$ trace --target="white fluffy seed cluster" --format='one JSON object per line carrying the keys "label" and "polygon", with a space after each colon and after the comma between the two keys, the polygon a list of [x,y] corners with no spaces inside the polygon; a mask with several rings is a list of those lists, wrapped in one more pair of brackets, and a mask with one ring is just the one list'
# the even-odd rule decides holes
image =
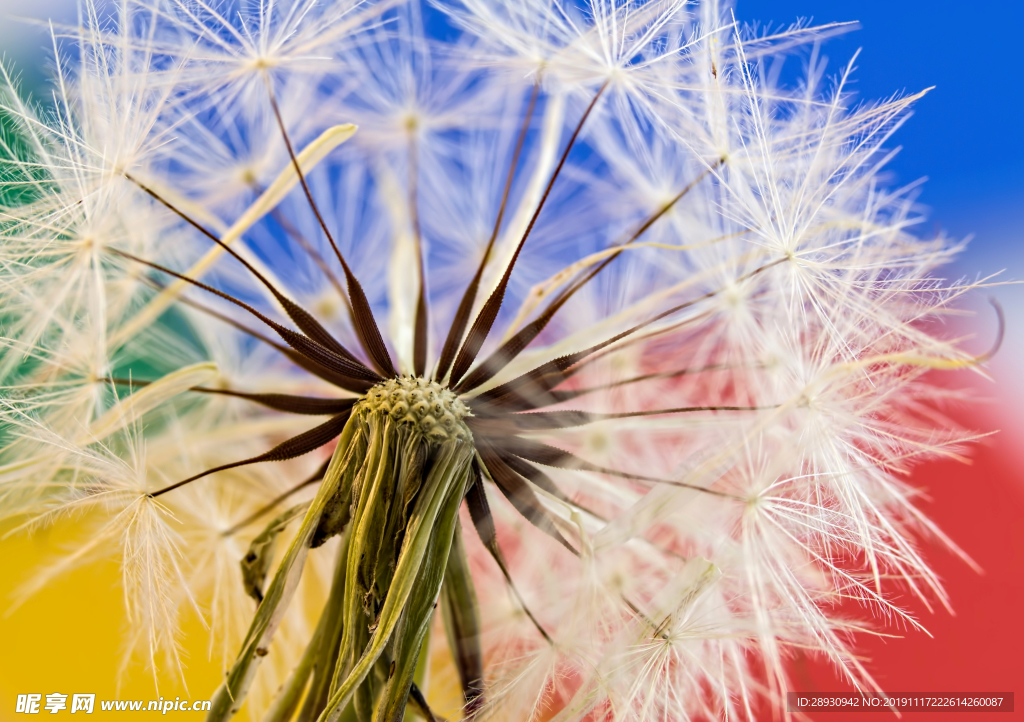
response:
{"label": "white fluffy seed cluster", "polygon": [[450,390],[433,381],[422,378],[405,376],[384,381],[371,389],[360,403],[364,409],[389,414],[393,420],[413,424],[423,436],[435,441],[445,441],[451,439],[470,440],[472,436],[462,419],[471,413],[469,408]]}

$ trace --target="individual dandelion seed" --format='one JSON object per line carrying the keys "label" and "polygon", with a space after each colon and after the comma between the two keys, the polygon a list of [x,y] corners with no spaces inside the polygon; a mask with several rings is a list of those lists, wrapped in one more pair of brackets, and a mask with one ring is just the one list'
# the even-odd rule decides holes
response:
{"label": "individual dandelion seed", "polygon": [[917,457],[949,451],[963,434],[933,414],[923,370],[981,364],[928,326],[968,287],[945,287],[931,274],[956,249],[943,238],[923,242],[909,233],[913,209],[904,192],[884,190],[876,179],[885,145],[914,98],[851,108],[842,87],[819,88],[819,71],[796,93],[752,72],[759,57],[835,30],[797,27],[768,38],[745,33],[722,6],[662,0],[640,3],[595,0],[581,7],[525,1],[441,4],[452,38],[432,39],[422,30],[433,5],[378,3],[281,3],[239,8],[162,1],[121,8],[112,27],[90,10],[74,56],[59,64],[59,113],[49,123],[9,90],[2,115],[18,142],[5,144],[0,290],[4,327],[2,497],[5,512],[39,525],[77,508],[100,510],[114,520],[75,564],[120,534],[136,635],[151,659],[173,648],[179,608],[206,605],[228,671],[210,719],[227,719],[246,704],[269,720],[400,720],[407,712],[433,718],[425,672],[432,618],[441,616],[467,718],[649,719],[751,716],[758,699],[784,700],[788,649],[816,649],[862,688],[876,688],[846,640],[854,626],[834,612],[835,601],[851,597],[909,619],[890,599],[897,581],[926,598],[943,592],[912,540],[916,532],[934,533],[896,475]]}

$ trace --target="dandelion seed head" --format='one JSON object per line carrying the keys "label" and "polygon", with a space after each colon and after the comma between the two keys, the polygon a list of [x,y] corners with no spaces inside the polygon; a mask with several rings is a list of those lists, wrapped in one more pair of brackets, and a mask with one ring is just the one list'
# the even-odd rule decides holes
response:
{"label": "dandelion seed head", "polygon": [[[420,689],[419,648],[449,645],[466,711],[481,719],[741,719],[784,699],[790,649],[814,650],[861,689],[878,689],[855,650],[859,625],[836,610],[849,599],[909,627],[919,626],[898,604],[899,594],[948,603],[919,539],[942,534],[919,513],[904,474],[923,458],[958,454],[968,434],[944,418],[928,370],[976,367],[988,357],[971,355],[938,324],[972,286],[945,284],[937,270],[961,248],[948,237],[919,238],[913,187],[889,188],[882,175],[894,134],[920,95],[854,104],[848,66],[829,79],[815,54],[802,83],[790,88],[762,68],[774,57],[843,29],[797,25],[766,36],[734,20],[728,5],[664,0],[373,2],[216,3],[146,0],[102,21],[90,4],[57,62],[52,110],[30,106],[9,79],[0,93],[0,509],[23,530],[86,518],[89,541],[45,570],[25,590],[106,553],[120,554],[131,648],[153,669],[181,670],[180,617],[192,608],[208,623],[210,654],[228,671],[215,716],[223,720],[245,698],[255,715],[305,697],[303,716],[398,714]],[[444,640],[424,641],[433,615],[443,618]]]}

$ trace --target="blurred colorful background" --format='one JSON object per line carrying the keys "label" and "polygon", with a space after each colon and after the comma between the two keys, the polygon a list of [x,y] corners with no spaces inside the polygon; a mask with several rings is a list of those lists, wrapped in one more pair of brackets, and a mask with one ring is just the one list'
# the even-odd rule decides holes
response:
{"label": "blurred colorful background", "polygon": [[[1024,26],[1024,3],[1001,0],[860,0],[853,2],[802,0],[738,0],[737,17],[780,25],[802,16],[819,22],[859,20],[859,29],[827,41],[822,49],[834,74],[860,49],[852,87],[865,101],[934,86],[893,140],[903,148],[890,165],[893,183],[901,185],[926,177],[919,199],[930,221],[917,232],[927,234],[940,230],[957,239],[971,237],[968,249],[947,276],[974,279],[1004,270],[994,282],[1024,280],[1024,78],[1019,69],[1020,31]],[[946,386],[972,389],[972,404],[949,409],[950,415],[965,426],[983,432],[1000,431],[969,448],[970,466],[950,460],[924,464],[910,480],[927,495],[921,507],[984,570],[981,575],[937,544],[926,553],[949,589],[954,616],[939,606],[932,613],[914,599],[905,600],[933,636],[893,629],[902,639],[863,638],[858,647],[882,687],[891,693],[952,693],[1017,692],[1015,712],[995,719],[1024,718],[1024,410],[1024,287],[1008,284],[977,295],[973,306],[976,316],[963,318],[957,328],[982,352],[993,339],[996,317],[985,305],[986,296],[995,297],[1006,310],[1006,341],[987,369],[991,380],[967,371],[933,377]],[[795,670],[795,686],[801,691],[843,691],[829,669],[811,662]],[[956,712],[934,717],[952,722],[994,719],[990,714]],[[850,719],[850,713],[816,714],[815,719]],[[893,719],[890,713],[852,715],[869,719]],[[906,713],[908,719],[933,719],[932,713]],[[794,56],[791,70],[802,71],[801,59]]]}
{"label": "blurred colorful background", "polygon": [[[973,237],[967,251],[947,275],[974,280],[1005,269],[993,282],[1024,280],[1024,76],[1019,67],[1024,2],[1000,0],[738,0],[737,18],[778,27],[802,18],[818,22],[857,20],[860,27],[824,43],[830,75],[839,72],[859,48],[852,88],[864,101],[935,86],[893,140],[904,148],[890,165],[891,183],[901,185],[926,177],[919,199],[930,220],[921,235],[942,231],[956,238]],[[1006,310],[1006,342],[987,368],[989,379],[971,371],[934,376],[948,387],[969,389],[972,403],[949,408],[949,414],[966,428],[995,433],[968,449],[969,466],[950,460],[920,465],[911,481],[925,493],[921,506],[984,571],[980,574],[937,543],[926,554],[947,584],[955,615],[938,606],[932,612],[914,598],[904,600],[933,635],[887,629],[902,638],[861,638],[859,648],[880,684],[890,693],[1018,693],[1017,712],[993,719],[1024,717],[1024,460],[1024,286],[1000,285],[976,296],[971,315],[955,323],[981,353],[996,335],[996,319],[985,298],[994,296]],[[153,678],[139,665],[120,672],[121,602],[116,564],[98,564],[66,576],[6,616],[12,591],[38,563],[75,538],[45,533],[7,539],[0,562],[0,721],[24,718],[13,711],[16,694],[96,692],[98,698],[145,699],[206,699],[219,681],[220,671],[208,661],[199,620],[190,623],[185,687],[171,679],[162,679],[158,696],[153,693]],[[41,96],[52,50],[46,28],[15,21],[14,16],[49,17],[73,23],[76,9],[66,0],[0,0],[0,51],[20,69],[26,88]],[[831,670],[812,659],[796,659],[793,670],[796,689],[808,693],[844,691]],[[782,72],[797,78],[805,69],[806,51],[788,57]],[[868,715],[839,713],[817,715],[815,719],[892,718],[889,712]],[[940,716],[953,722],[993,717],[959,712]],[[132,716],[96,711],[95,718]],[[908,714],[914,720],[931,714]]]}

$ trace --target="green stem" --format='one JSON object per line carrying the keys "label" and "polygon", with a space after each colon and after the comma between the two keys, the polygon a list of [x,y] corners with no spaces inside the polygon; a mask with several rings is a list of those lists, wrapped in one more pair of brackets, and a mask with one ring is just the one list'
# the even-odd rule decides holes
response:
{"label": "green stem", "polygon": [[348,526],[343,534],[335,566],[335,572],[330,592],[317,628],[323,631],[310,642],[316,650],[313,678],[307,697],[298,718],[298,722],[310,722],[316,718],[327,702],[332,671],[337,661],[343,627],[343,598],[346,578],[347,562],[347,554],[351,538],[351,526]]}
{"label": "green stem", "polygon": [[395,634],[395,648],[397,653],[391,678],[373,718],[373,722],[402,722],[410,690],[419,660],[421,650],[427,634],[448,563],[451,549],[458,525],[458,512],[468,474],[464,474],[462,483],[455,488],[461,493],[450,495],[440,515],[439,523],[435,527],[430,547],[416,581],[414,591],[406,605],[402,620]]}
{"label": "green stem", "polygon": [[207,722],[223,722],[231,718],[241,708],[255,675],[262,657],[266,655],[273,637],[293,596],[301,576],[310,541],[328,502],[337,490],[344,471],[344,455],[358,423],[350,420],[344,429],[323,481],[283,559],[258,609],[248,632],[241,651],[223,683],[214,694]]}
{"label": "green stem", "polygon": [[[443,444],[411,517],[405,541],[376,627],[362,655],[332,695],[327,707],[320,717],[318,722],[336,722],[357,688],[364,680],[383,651],[405,610],[416,581],[419,577],[432,539],[435,521],[441,516],[441,528],[445,528],[449,537],[443,544],[443,558],[446,563],[453,528],[469,474],[473,448],[457,440]],[[438,556],[442,550],[438,547],[434,556]],[[434,568],[429,561],[425,568]],[[440,574],[436,582],[440,585]]]}
{"label": "green stem", "polygon": [[456,526],[441,593],[441,608],[448,643],[456,662],[466,705],[465,715],[468,720],[483,702],[483,657],[481,648],[478,603],[460,528]]}

